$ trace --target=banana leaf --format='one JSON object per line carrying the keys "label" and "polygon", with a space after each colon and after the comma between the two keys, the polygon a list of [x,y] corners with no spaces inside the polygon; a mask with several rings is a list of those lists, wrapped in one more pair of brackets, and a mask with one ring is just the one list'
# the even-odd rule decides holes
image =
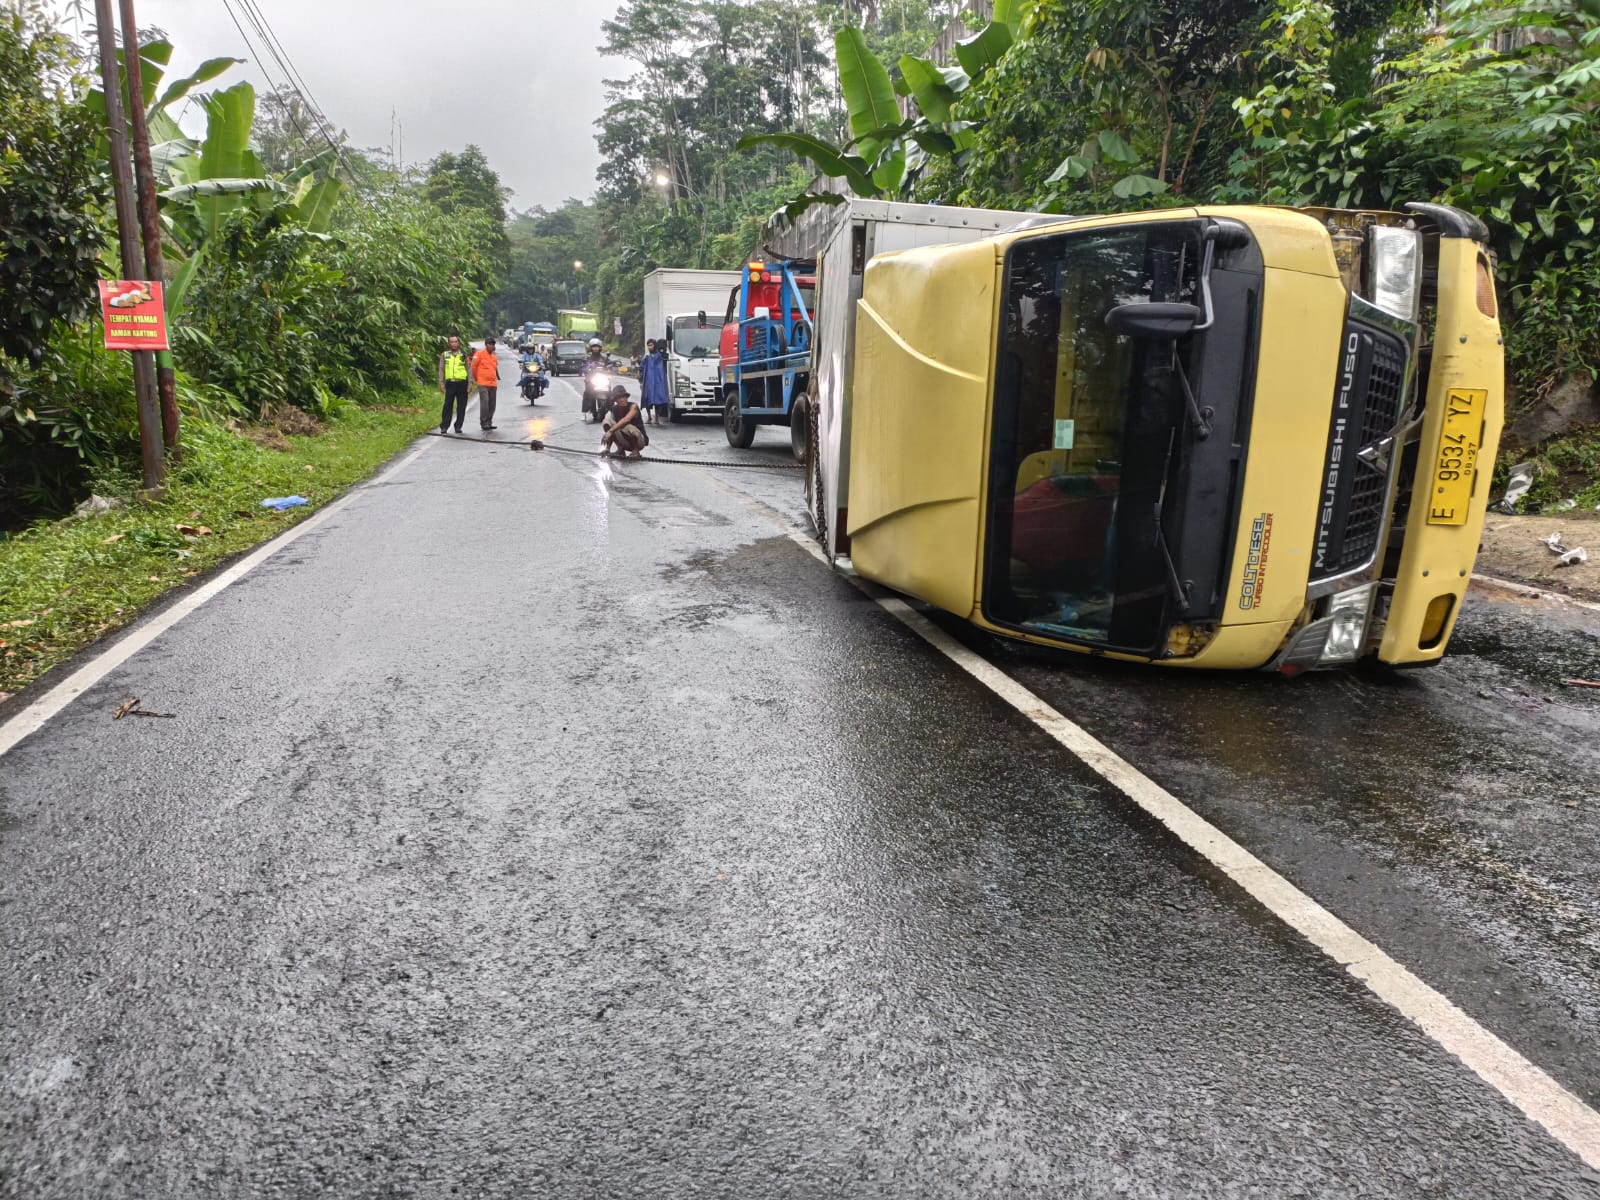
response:
{"label": "banana leaf", "polygon": [[839,148],[806,134],[790,132],[775,133],[748,135],[740,140],[736,147],[742,151],[761,145],[770,145],[785,149],[812,162],[826,177],[845,179],[857,196],[870,197],[879,193],[872,179],[870,165],[861,157],[848,154]]}
{"label": "banana leaf", "polygon": [[[175,102],[185,96],[195,87],[217,77],[234,64],[243,63],[243,59],[228,57],[219,57],[206,60],[191,74],[173,82],[151,109],[151,113],[162,112]],[[145,80],[147,91],[153,90],[154,84],[147,76]]]}
{"label": "banana leaf", "polygon": [[957,42],[955,49],[957,59],[970,77],[976,79],[1001,60],[1015,40],[1011,27],[995,19],[975,36]]}
{"label": "banana leaf", "polygon": [[930,61],[907,54],[900,57],[899,64],[902,76],[923,118],[935,124],[942,124],[950,119],[950,109],[958,94],[947,84],[944,72]]}
{"label": "banana leaf", "polygon": [[162,199],[177,203],[181,203],[205,199],[254,195],[267,192],[278,194],[286,193],[289,189],[276,179],[259,178],[204,178],[165,189],[157,195]]}
{"label": "banana leaf", "polygon": [[308,231],[319,234],[323,233],[330,227],[335,207],[343,186],[342,182],[332,175],[316,176],[308,175],[301,179],[291,202],[299,221]]}
{"label": "banana leaf", "polygon": [[[859,140],[870,132],[895,123],[901,118],[892,83],[883,64],[869,49],[862,31],[852,26],[844,26],[835,35],[836,60],[841,89],[844,93],[852,136]],[[870,139],[860,145],[862,157],[870,161],[876,159],[883,146]]]}

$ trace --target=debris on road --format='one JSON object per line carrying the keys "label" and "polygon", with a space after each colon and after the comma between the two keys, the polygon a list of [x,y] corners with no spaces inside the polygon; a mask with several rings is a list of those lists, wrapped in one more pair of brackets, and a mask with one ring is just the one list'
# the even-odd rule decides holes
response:
{"label": "debris on road", "polygon": [[136,696],[127,699],[119,706],[113,716],[113,720],[119,720],[127,716],[145,717],[167,719],[175,718],[176,714],[170,713],[155,712],[142,709],[142,699]]}
{"label": "debris on road", "polygon": [[309,504],[309,500],[303,496],[294,495],[286,497],[271,498],[263,499],[260,503],[260,507],[273,509],[280,512],[289,508],[303,506]]}
{"label": "debris on road", "polygon": [[1510,468],[1507,488],[1501,500],[1495,507],[1498,511],[1508,514],[1515,514],[1516,504],[1531,488],[1534,476],[1534,465],[1531,461],[1517,464]]}
{"label": "debris on road", "polygon": [[1551,552],[1559,556],[1555,566],[1560,567],[1578,565],[1587,562],[1587,550],[1583,547],[1567,547],[1563,541],[1563,532],[1557,531],[1541,541]]}
{"label": "debris on road", "polygon": [[1563,681],[1565,685],[1579,687],[1600,689],[1600,681],[1596,681],[1576,679],[1568,679]]}

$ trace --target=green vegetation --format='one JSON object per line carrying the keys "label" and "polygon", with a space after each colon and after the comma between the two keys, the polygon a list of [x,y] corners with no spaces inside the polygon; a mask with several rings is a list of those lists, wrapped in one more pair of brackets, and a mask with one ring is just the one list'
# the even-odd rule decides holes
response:
{"label": "green vegetation", "polygon": [[[264,435],[280,448],[270,448],[221,425],[197,421],[191,426],[183,462],[174,469],[160,501],[126,504],[102,515],[38,523],[0,544],[0,693],[13,692],[97,638],[131,621],[150,602],[229,557],[281,532],[368,475],[435,420],[432,393],[416,389],[407,407],[349,408],[333,422],[306,435]],[[93,480],[97,495],[126,496],[138,480],[109,466]],[[277,513],[258,507],[264,497],[304,495],[313,505]]]}
{"label": "green vegetation", "polygon": [[[448,332],[476,333],[485,296],[500,284],[498,183],[475,148],[436,159],[423,179],[402,179],[380,162],[340,146],[308,144],[298,98],[269,94],[258,128],[256,92],[247,82],[199,93],[236,61],[212,58],[187,78],[165,79],[171,44],[158,40],[141,48],[145,108],[152,136],[169,275],[166,293],[185,442],[202,442],[217,425],[291,407],[325,418],[405,392],[431,371]],[[88,83],[88,53],[51,29],[41,8],[26,6],[0,20],[0,275],[9,301],[0,315],[0,531],[68,512],[96,480],[118,476],[137,456],[137,432],[128,355],[103,351],[90,310],[95,277],[117,277],[103,96]],[[207,121],[203,137],[191,138],[175,123],[173,105],[197,98]]]}
{"label": "green vegetation", "polygon": [[[339,146],[309,144],[302,130],[321,127],[296,95],[268,94],[260,108],[249,83],[197,91],[229,70],[234,59],[211,59],[185,79],[165,80],[171,45],[153,41],[140,52],[169,269],[167,299],[183,437],[159,499],[138,492],[138,438],[129,355],[104,351],[92,307],[95,279],[117,276],[104,99],[88,82],[88,53],[55,31],[39,5],[25,5],[0,17],[0,285],[8,299],[0,318],[0,693],[20,687],[105,632],[126,623],[162,592],[270,536],[359,480],[433,423],[432,363],[447,333],[476,333],[485,297],[501,283],[504,214],[500,186],[476,148],[441,156],[418,178],[402,178],[382,162]],[[207,122],[202,138],[187,137],[170,111],[184,97],[198,99]],[[263,497],[299,493],[314,504],[279,515],[259,508]],[[91,492],[116,506],[86,519],[66,515]]]}
{"label": "green vegetation", "polygon": [[[1052,212],[1110,212],[1197,202],[1396,207],[1408,200],[1441,200],[1475,212],[1490,225],[1498,266],[1514,413],[1570,378],[1600,375],[1600,269],[1595,227],[1600,211],[1600,0],[1358,0],[998,0],[992,23],[957,47],[957,65],[932,64],[908,55],[888,63],[863,54],[864,38],[852,28],[837,33],[838,79],[849,113],[848,134],[831,140],[804,126],[752,130],[745,147],[790,149],[863,195]],[[910,116],[889,112],[890,84],[909,100]],[[795,206],[816,200],[791,194]]]}

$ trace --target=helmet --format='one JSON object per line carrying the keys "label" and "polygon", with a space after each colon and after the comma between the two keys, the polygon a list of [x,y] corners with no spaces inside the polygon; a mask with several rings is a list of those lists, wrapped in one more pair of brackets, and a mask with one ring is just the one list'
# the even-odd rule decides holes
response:
{"label": "helmet", "polygon": [[602,348],[602,341],[597,337],[589,339],[588,348],[593,349]]}

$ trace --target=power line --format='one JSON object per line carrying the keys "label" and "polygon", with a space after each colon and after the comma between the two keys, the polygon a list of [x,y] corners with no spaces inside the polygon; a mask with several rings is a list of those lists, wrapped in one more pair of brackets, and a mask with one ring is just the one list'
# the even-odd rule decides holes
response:
{"label": "power line", "polygon": [[[273,91],[286,91],[302,101],[308,115],[316,125],[317,132],[328,145],[352,182],[356,179],[356,175],[338,143],[331,135],[319,107],[272,33],[264,17],[250,0],[223,0],[223,5]],[[292,103],[285,106],[285,114],[291,124],[308,144],[318,139],[303,126]],[[266,60],[269,55],[283,74],[283,84],[279,84]],[[254,39],[245,29],[246,23],[256,31]],[[267,49],[264,56],[257,47],[257,41]],[[244,13],[244,22],[240,20],[239,11]]]}
{"label": "power line", "polygon": [[[246,49],[255,61],[273,92],[277,92],[281,87],[291,92],[295,90],[287,81],[280,86],[271,69],[245,29],[233,7],[231,0],[223,0],[223,6],[238,31]],[[292,107],[286,109],[286,114],[290,122],[305,141],[309,144],[313,139],[309,133],[300,122]]]}
{"label": "power line", "polygon": [[349,172],[349,167],[339,146],[329,130],[324,114],[309,86],[294,64],[254,0],[238,0],[246,12],[252,16],[253,23],[261,33],[274,58],[284,70],[293,86],[306,102],[325,140]]}

